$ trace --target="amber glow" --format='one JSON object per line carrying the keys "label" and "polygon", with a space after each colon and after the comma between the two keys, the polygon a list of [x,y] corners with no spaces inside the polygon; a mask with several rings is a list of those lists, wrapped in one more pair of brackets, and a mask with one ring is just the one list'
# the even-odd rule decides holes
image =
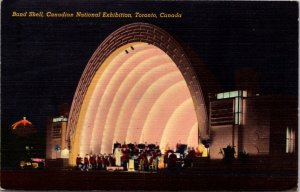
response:
{"label": "amber glow", "polygon": [[[72,145],[72,155],[79,154],[83,156],[87,153],[111,153],[114,141],[123,142],[137,142],[158,143],[163,148],[167,145],[173,149],[177,142],[185,143],[194,147],[198,145],[198,124],[194,104],[186,82],[184,78],[174,62],[167,54],[160,49],[152,45],[145,43],[138,42],[128,44],[121,47],[114,51],[105,61],[98,70],[93,78],[83,102],[76,128],[75,136]],[[134,50],[130,49],[130,46],[134,46]],[[127,50],[128,54],[124,51]]]}

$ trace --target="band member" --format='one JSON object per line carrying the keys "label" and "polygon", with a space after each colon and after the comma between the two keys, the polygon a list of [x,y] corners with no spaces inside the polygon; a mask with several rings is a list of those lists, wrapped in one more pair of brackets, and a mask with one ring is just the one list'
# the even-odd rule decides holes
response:
{"label": "band member", "polygon": [[115,158],[111,155],[109,155],[108,159],[109,163],[109,166],[115,166]]}
{"label": "band member", "polygon": [[174,150],[178,153],[180,149],[181,144],[180,141],[176,144],[176,149]]}
{"label": "band member", "polygon": [[155,144],[155,150],[159,150],[159,145],[157,141]]}
{"label": "band member", "polygon": [[109,163],[108,156],[104,156],[103,161],[103,166],[105,170],[109,165]]}
{"label": "band member", "polygon": [[84,166],[83,170],[87,170],[88,172],[89,161],[88,157],[89,157],[87,153],[86,156],[84,158]]}
{"label": "band member", "polygon": [[82,165],[82,159],[78,153],[78,155],[76,159],[76,167],[79,171],[81,169]]}
{"label": "band member", "polygon": [[125,140],[121,147],[122,148],[127,148],[127,147]]}
{"label": "band member", "polygon": [[185,157],[184,162],[184,167],[191,167],[194,159],[195,157],[195,151],[193,147],[190,151],[189,149],[188,155]]}
{"label": "band member", "polygon": [[144,162],[143,166],[145,171],[148,171],[149,166],[149,162],[146,154],[144,156]]}
{"label": "band member", "polygon": [[98,154],[96,159],[97,165],[97,169],[100,170],[102,169],[102,157],[99,155]]}
{"label": "band member", "polygon": [[140,168],[137,168],[141,171],[145,170],[144,169],[144,165],[145,157],[143,152],[141,153],[140,154],[138,158],[138,167]]}
{"label": "band member", "polygon": [[89,161],[91,168],[94,169],[96,168],[96,160],[94,155],[91,155]]}
{"label": "band member", "polygon": [[176,161],[177,157],[175,153],[171,153],[169,156],[168,161],[168,168],[171,169],[176,168]]}
{"label": "band member", "polygon": [[128,153],[128,149],[126,144],[124,140],[124,143],[123,143],[121,151],[122,151],[122,154],[127,154]]}
{"label": "band member", "polygon": [[127,170],[128,157],[126,153],[122,155],[121,159],[121,163],[125,171],[126,170]]}
{"label": "band member", "polygon": [[198,147],[196,147],[195,154],[196,157],[201,157],[202,155],[203,154],[199,151]]}
{"label": "band member", "polygon": [[114,153],[116,148],[121,148],[121,142],[120,144],[117,140],[115,144],[114,142],[113,151],[113,155]]}
{"label": "band member", "polygon": [[136,144],[133,151],[133,155],[136,156],[138,156],[139,152],[138,146]]}
{"label": "band member", "polygon": [[153,168],[151,169],[156,169],[156,165],[153,163],[156,163],[156,155],[153,154],[156,152],[153,152],[151,158],[150,156],[149,164],[149,168],[150,166],[150,165],[154,165],[154,167],[152,166]]}

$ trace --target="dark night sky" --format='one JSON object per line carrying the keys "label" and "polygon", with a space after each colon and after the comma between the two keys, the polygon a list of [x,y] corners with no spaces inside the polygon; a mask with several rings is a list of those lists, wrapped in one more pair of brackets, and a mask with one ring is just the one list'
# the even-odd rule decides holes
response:
{"label": "dark night sky", "polygon": [[[168,32],[179,41],[184,43],[195,51],[220,82],[224,89],[234,89],[234,72],[248,66],[259,74],[261,93],[266,94],[281,94],[298,96],[298,2],[292,2],[155,2],[122,2],[112,1],[108,3],[75,1],[32,1],[28,0],[6,1],[2,3],[2,33],[1,100],[1,123],[6,124],[11,124],[25,116],[42,130],[45,128],[45,119],[47,115],[55,113],[59,104],[66,102],[71,103],[79,79],[90,57],[103,40],[113,31],[126,24],[134,22],[147,22],[157,25]],[[84,19],[14,18],[10,16],[13,10],[20,11],[83,11],[96,12],[100,11],[125,12],[180,12],[184,15],[182,19],[103,19],[88,18]]]}

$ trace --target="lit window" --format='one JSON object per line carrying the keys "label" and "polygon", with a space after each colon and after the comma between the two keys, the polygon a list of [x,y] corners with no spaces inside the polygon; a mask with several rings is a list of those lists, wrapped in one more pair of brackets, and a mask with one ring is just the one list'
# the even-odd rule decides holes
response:
{"label": "lit window", "polygon": [[239,118],[238,113],[235,113],[235,124],[239,124]]}
{"label": "lit window", "polygon": [[224,97],[223,98],[223,93],[219,93],[218,95],[217,93],[217,99],[223,99]]}
{"label": "lit window", "polygon": [[238,91],[231,91],[230,94],[231,99],[233,97],[237,97],[238,95]]}
{"label": "lit window", "polygon": [[66,122],[67,120],[67,118],[63,116],[59,116],[61,117],[53,118],[53,122]]}
{"label": "lit window", "polygon": [[295,151],[295,131],[292,129],[288,127],[287,126],[286,133],[286,153],[294,153]]}
{"label": "lit window", "polygon": [[225,92],[224,94],[224,98],[229,98],[229,92]]}
{"label": "lit window", "polygon": [[240,96],[242,96],[242,91],[238,91],[238,96],[242,97]]}
{"label": "lit window", "polygon": [[237,98],[235,98],[235,113],[241,112],[239,110],[239,99]]}
{"label": "lit window", "polygon": [[236,97],[234,100],[234,106],[235,120],[235,124],[241,124],[242,114],[242,98],[240,97]]}
{"label": "lit window", "polygon": [[234,98],[234,114],[235,124],[239,124],[239,126],[242,122],[243,103],[243,98],[241,97],[247,97],[247,91],[237,90],[238,91],[233,91],[221,93],[219,93],[216,95],[217,99],[221,99]]}

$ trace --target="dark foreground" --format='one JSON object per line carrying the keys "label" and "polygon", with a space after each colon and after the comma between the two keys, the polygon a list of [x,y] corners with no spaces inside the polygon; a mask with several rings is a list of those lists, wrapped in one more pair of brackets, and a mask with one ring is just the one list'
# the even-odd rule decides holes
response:
{"label": "dark foreground", "polygon": [[209,169],[205,171],[197,169],[186,169],[188,170],[172,171],[164,170],[157,173],[127,172],[109,172],[103,171],[83,172],[71,170],[60,171],[58,170],[11,170],[1,171],[1,187],[5,189],[24,190],[253,190],[262,190],[266,191],[273,190],[285,190],[292,189],[296,190],[297,184],[297,171],[289,170],[267,171],[245,171],[228,169],[218,170]]}

